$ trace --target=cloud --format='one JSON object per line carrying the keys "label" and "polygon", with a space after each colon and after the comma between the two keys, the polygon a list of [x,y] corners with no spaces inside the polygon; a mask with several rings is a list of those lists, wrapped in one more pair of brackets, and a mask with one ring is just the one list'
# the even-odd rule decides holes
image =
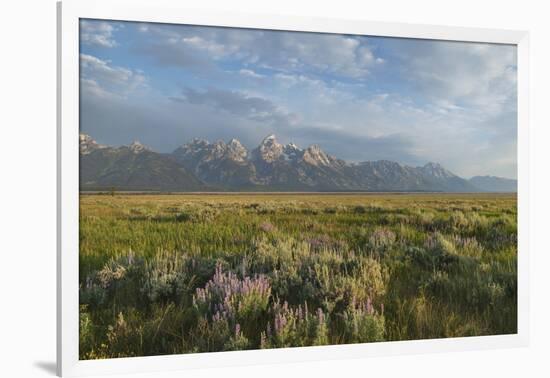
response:
{"label": "cloud", "polygon": [[96,80],[83,77],[80,80],[80,93],[81,97],[94,97],[111,98],[115,97],[115,95],[104,89]]}
{"label": "cloud", "polygon": [[517,85],[517,54],[515,46],[492,44],[458,42],[418,40],[409,42],[399,40],[393,44],[402,60],[400,70],[407,81],[421,94],[436,104],[441,101],[458,106],[481,109],[484,116],[498,115],[502,111],[516,106],[512,106],[516,99]]}
{"label": "cloud", "polygon": [[312,126],[299,129],[292,132],[290,138],[299,145],[306,146],[312,144],[318,144],[327,152],[339,158],[353,162],[357,162],[375,160],[390,160],[413,165],[421,164],[425,163],[424,159],[416,155],[414,143],[408,136],[400,134],[391,134],[375,137],[361,134],[360,130],[355,131],[343,129],[331,129]]}
{"label": "cloud", "polygon": [[207,54],[195,51],[196,49],[189,47],[178,41],[173,41],[167,40],[165,41],[157,41],[140,46],[135,47],[134,51],[142,55],[151,60],[156,64],[163,67],[176,67],[200,73],[206,73],[209,75],[214,71],[218,71],[217,67],[213,63]]}
{"label": "cloud", "polygon": [[140,27],[145,36],[136,50],[145,54],[152,54],[157,63],[185,68],[199,68],[205,63],[224,59],[233,62],[238,62],[250,70],[254,67],[263,68],[280,72],[296,73],[311,71],[351,78],[360,78],[368,74],[371,67],[384,63],[383,59],[376,56],[366,37],[359,37],[331,34],[223,28],[184,26],[160,26],[152,24]]}
{"label": "cloud", "polygon": [[[162,152],[169,152],[196,137],[204,138],[211,141],[237,138],[250,149],[255,148],[266,134],[275,133],[279,141],[283,143],[293,142],[304,148],[312,144],[318,144],[327,152],[337,157],[354,161],[385,159],[414,163],[421,160],[414,155],[414,143],[404,135],[388,135],[377,137],[370,137],[346,129],[341,130],[302,124],[292,124],[284,113],[277,115],[277,105],[263,99],[247,98],[241,94],[202,92],[195,93],[187,92],[190,99],[182,97],[169,102],[164,102],[160,99],[140,103],[120,101],[112,101],[107,98],[87,96],[83,98],[81,109],[81,130],[90,134],[100,142],[114,145],[127,144],[136,139]],[[257,113],[264,113],[258,117]]]}
{"label": "cloud", "polygon": [[117,47],[117,42],[113,39],[113,34],[117,29],[112,22],[93,20],[80,20],[80,41],[85,44],[95,46],[110,48]]}
{"label": "cloud", "polygon": [[[99,131],[100,135],[127,136],[124,140],[138,138],[161,151],[167,151],[193,137],[204,137],[212,140],[235,137],[253,148],[263,136],[274,132],[283,143],[292,141],[302,146],[316,143],[333,155],[353,161],[386,159],[414,165],[436,160],[459,175],[492,174],[516,177],[517,88],[516,50],[514,46],[441,41],[207,27],[143,23],[125,25],[124,33],[117,34],[120,46],[101,51],[101,60],[90,44],[83,44],[81,85],[86,113],[85,126]],[[127,62],[145,69],[147,74],[126,67]]]}
{"label": "cloud", "polygon": [[[167,67],[175,67],[209,75],[213,72],[220,72],[214,61],[228,55],[238,47],[234,45],[225,45],[210,38],[210,31],[218,28],[200,27],[193,27],[181,25],[140,24],[137,28],[140,34],[139,38],[132,43],[131,50],[160,66]],[[194,33],[199,29],[203,33]]]}
{"label": "cloud", "polygon": [[184,88],[182,97],[171,97],[172,100],[178,102],[185,102],[195,105],[204,105],[209,107],[214,111],[228,112],[236,116],[256,121],[266,122],[275,126],[287,126],[295,123],[297,119],[297,115],[289,113],[284,109],[265,98],[250,96],[241,92],[216,89],[209,89],[201,92],[191,88]]}
{"label": "cloud", "polygon": [[255,54],[258,58],[256,64],[280,71],[292,73],[297,73],[310,71],[329,74],[351,78],[360,78],[366,76],[373,65],[377,64],[374,54],[365,37],[361,38],[341,35],[287,32],[269,32],[267,43],[253,44]]}
{"label": "cloud", "polygon": [[303,74],[276,73],[272,78],[274,87],[279,89],[280,93],[279,100],[295,106],[299,105],[308,110],[312,110],[317,114],[319,111],[318,106],[323,106],[332,105],[338,103],[353,101],[356,96],[350,91],[350,87],[361,88],[355,84],[347,85],[337,81],[329,82]]}
{"label": "cloud", "polygon": [[81,131],[88,133],[101,143],[116,145],[127,144],[134,140],[138,140],[160,152],[170,152],[179,146],[195,138],[204,138],[211,141],[222,140],[227,141],[232,138],[237,138],[246,145],[254,148],[264,136],[275,130],[280,130],[282,127],[274,127],[272,122],[260,121],[227,111],[216,110],[204,103],[191,103],[181,98],[177,100],[168,101],[164,98],[147,98],[131,101],[113,101],[109,98],[93,96],[83,96],[81,103],[81,113],[80,123]]}
{"label": "cloud", "polygon": [[112,65],[109,61],[103,60],[91,55],[85,54],[80,54],[80,75],[81,88],[85,94],[107,97],[122,97],[126,96],[137,89],[145,87],[146,83],[146,79],[144,75],[137,71],[122,67]]}
{"label": "cloud", "polygon": [[240,75],[251,78],[256,79],[260,79],[265,77],[265,75],[258,74],[258,73],[252,70],[248,69],[240,69],[239,72]]}

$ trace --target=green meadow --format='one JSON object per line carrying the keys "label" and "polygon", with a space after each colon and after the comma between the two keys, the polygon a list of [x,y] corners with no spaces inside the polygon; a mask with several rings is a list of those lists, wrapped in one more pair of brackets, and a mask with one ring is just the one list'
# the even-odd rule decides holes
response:
{"label": "green meadow", "polygon": [[517,199],[511,194],[204,194],[113,194],[80,194],[80,359],[88,359],[388,341],[506,334],[517,333]]}

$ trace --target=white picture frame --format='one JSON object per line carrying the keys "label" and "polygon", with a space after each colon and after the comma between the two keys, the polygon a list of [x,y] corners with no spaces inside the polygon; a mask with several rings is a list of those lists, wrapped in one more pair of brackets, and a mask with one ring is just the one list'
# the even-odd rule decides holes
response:
{"label": "white picture frame", "polygon": [[[528,129],[529,37],[526,31],[517,31],[371,22],[366,21],[312,18],[266,14],[250,14],[235,12],[216,12],[182,8],[177,0],[112,0],[108,2],[72,1],[58,3],[58,110],[58,180],[57,199],[58,203],[57,226],[57,373],[61,376],[73,376],[181,370],[194,368],[231,366],[267,363],[369,357],[373,356],[460,351],[524,346],[528,345],[529,335],[529,194]],[[95,360],[79,360],[78,263],[79,257],[79,18],[103,19],[282,30],[339,33],[363,35],[495,43],[517,45],[518,57],[518,225],[518,317],[517,334],[507,335],[408,341],[314,347],[142,357]]]}

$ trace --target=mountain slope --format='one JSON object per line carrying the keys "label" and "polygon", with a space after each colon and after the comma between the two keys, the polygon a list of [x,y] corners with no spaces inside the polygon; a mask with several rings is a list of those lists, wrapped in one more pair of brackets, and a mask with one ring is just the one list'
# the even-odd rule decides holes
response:
{"label": "mountain slope", "polygon": [[279,143],[274,135],[269,135],[255,148],[250,151],[237,140],[210,142],[200,139],[196,139],[179,147],[170,154],[157,153],[137,142],[128,146],[114,147],[100,145],[87,135],[80,135],[81,172],[81,187],[86,190],[112,188],[127,190],[192,191],[203,190],[238,191],[404,191],[452,192],[515,191],[515,181],[491,177],[476,177],[466,181],[434,162],[417,168],[386,160],[349,163],[324,152],[320,146],[312,145],[303,149],[292,143],[284,145]]}
{"label": "mountain slope", "polygon": [[363,162],[352,165],[348,170],[356,182],[356,186],[371,191],[420,191],[435,190],[430,187],[430,182],[424,178],[422,174],[415,168],[404,166],[395,162],[384,160],[379,161]]}
{"label": "mountain slope", "polygon": [[491,192],[517,192],[517,180],[498,177],[492,176],[475,176],[470,179],[469,182],[476,187],[484,191]]}
{"label": "mountain slope", "polygon": [[394,162],[385,160],[371,161],[358,163],[350,166],[348,170],[356,182],[356,186],[364,190],[377,191],[422,191],[445,192],[474,192],[478,190],[466,180],[463,179],[446,170],[438,164],[433,163],[429,163],[421,167],[411,167]]}
{"label": "mountain slope", "polygon": [[239,141],[233,139],[226,145],[222,140],[212,144],[204,140],[196,139],[191,142],[184,145],[175,150],[172,155],[176,161],[201,180],[215,187],[238,189],[252,188],[256,184],[253,179],[255,176],[255,167],[248,161],[248,151],[243,147]]}
{"label": "mountain slope", "polygon": [[157,153],[136,142],[128,146],[122,146],[117,148],[100,146],[88,136],[81,136],[80,173],[81,190],[104,190],[113,188],[117,190],[174,191],[193,191],[204,190],[205,186],[195,177],[178,164],[173,157]]}
{"label": "mountain slope", "polygon": [[480,190],[466,180],[456,175],[442,167],[440,164],[429,162],[425,166],[417,168],[425,180],[430,184],[427,185],[435,191],[452,192],[476,192]]}
{"label": "mountain slope", "polygon": [[274,135],[268,135],[252,153],[251,160],[257,170],[256,181],[262,185],[266,185],[278,190],[298,190],[307,191],[340,190],[348,189],[348,180],[344,175],[343,168],[346,163],[323,152],[319,146],[313,145],[303,150],[291,143],[286,145],[279,144]]}

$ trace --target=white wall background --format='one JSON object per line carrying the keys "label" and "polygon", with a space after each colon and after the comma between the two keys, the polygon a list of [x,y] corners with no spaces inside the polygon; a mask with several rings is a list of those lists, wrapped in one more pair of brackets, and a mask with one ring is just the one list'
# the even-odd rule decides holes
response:
{"label": "white wall background", "polygon": [[[55,0],[21,0],[6,2],[1,5],[0,40],[0,272],[0,377],[53,376],[55,362],[55,180],[56,168],[55,95],[56,25]],[[229,9],[253,12],[360,19],[380,21],[436,24],[530,30],[531,34],[531,226],[532,239],[531,284],[532,289],[531,322],[532,339],[530,348],[476,352],[395,357],[225,369],[215,369],[187,372],[188,377],[301,376],[339,377],[350,376],[383,376],[462,377],[466,376],[531,377],[550,377],[550,323],[549,302],[550,252],[547,241],[550,183],[549,159],[550,129],[550,97],[548,93],[550,70],[550,24],[545,2],[538,0],[446,0],[310,1],[284,0],[246,0],[194,0],[182,1],[182,5],[210,9]]]}

